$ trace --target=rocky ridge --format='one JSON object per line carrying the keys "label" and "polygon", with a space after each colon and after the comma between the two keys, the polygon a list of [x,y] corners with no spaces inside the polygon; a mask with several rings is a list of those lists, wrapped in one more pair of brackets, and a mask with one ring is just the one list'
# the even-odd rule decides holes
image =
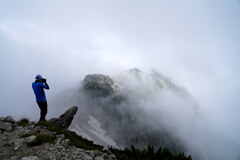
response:
{"label": "rocky ridge", "polygon": [[[65,135],[58,132],[50,131],[46,126],[39,123],[32,122],[24,124],[24,125],[15,121],[12,117],[1,117],[0,120],[0,159],[5,160],[69,160],[69,159],[73,160],[77,159],[88,160],[113,160],[117,157],[110,151],[108,147],[101,148],[92,150],[86,150],[72,145],[69,139]],[[56,124],[66,124],[64,125],[58,125],[65,129],[71,124],[71,121],[77,110],[77,107],[72,107],[57,119],[56,117],[53,122],[59,122]],[[40,142],[39,141],[39,137],[43,137]],[[50,138],[50,141],[46,140]]]}

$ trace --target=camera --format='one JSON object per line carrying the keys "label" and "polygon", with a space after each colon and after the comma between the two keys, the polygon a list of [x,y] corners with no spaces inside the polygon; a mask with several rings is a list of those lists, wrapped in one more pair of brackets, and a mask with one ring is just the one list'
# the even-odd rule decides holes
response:
{"label": "camera", "polygon": [[46,83],[46,79],[43,78],[42,81],[44,83]]}

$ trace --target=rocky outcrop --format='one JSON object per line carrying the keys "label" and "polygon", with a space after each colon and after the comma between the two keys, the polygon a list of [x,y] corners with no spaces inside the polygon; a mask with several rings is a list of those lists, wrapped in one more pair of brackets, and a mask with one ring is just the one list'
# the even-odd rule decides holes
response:
{"label": "rocky outcrop", "polygon": [[[1,118],[1,123],[10,123],[14,126],[11,130],[2,130],[0,133],[0,159],[3,160],[70,160],[116,160],[116,156],[112,153],[108,147],[101,148],[93,150],[87,150],[80,148],[75,147],[74,145],[70,144],[70,140],[66,138],[64,134],[48,130],[46,126],[40,123],[36,123],[32,122],[25,126],[21,126],[12,119],[11,118],[11,122],[9,122],[8,118]],[[77,107],[72,107],[61,116],[56,122],[60,122],[62,120],[61,126],[65,128],[71,120],[77,111]],[[38,145],[29,145],[30,143],[38,141],[42,141],[45,139],[38,139],[39,135],[45,135],[49,136],[54,137],[53,142],[44,142]]]}
{"label": "rocky outcrop", "polygon": [[63,114],[58,118],[54,118],[49,120],[49,122],[53,123],[55,125],[60,128],[65,129],[66,129],[70,126],[75,114],[76,114],[76,113],[78,109],[78,108],[79,107],[76,106],[72,107],[69,109]]}
{"label": "rocky outcrop", "polygon": [[0,132],[5,131],[11,131],[13,129],[14,125],[13,125],[15,122],[15,120],[10,116],[6,117],[1,117],[0,120]]}
{"label": "rocky outcrop", "polygon": [[83,84],[83,88],[91,97],[96,98],[102,97],[106,97],[113,94],[115,86],[113,81],[109,76],[101,74],[94,74],[90,75],[90,74],[86,76],[85,77],[82,84]]}

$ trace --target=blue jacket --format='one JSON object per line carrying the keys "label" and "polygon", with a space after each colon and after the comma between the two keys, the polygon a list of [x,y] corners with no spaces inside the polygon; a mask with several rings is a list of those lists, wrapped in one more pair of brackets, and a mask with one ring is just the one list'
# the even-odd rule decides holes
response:
{"label": "blue jacket", "polygon": [[46,96],[45,95],[44,88],[47,89],[47,86],[44,84],[40,82],[33,82],[32,85],[32,87],[36,97],[36,101],[39,102],[47,101],[46,100]]}

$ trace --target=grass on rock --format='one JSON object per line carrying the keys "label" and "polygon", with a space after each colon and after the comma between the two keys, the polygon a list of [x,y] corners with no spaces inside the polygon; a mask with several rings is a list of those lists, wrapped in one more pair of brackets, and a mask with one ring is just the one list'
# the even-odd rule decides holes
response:
{"label": "grass on rock", "polygon": [[16,122],[17,124],[24,127],[30,123],[28,119],[26,118],[22,118],[21,120]]}
{"label": "grass on rock", "polygon": [[78,135],[74,132],[68,130],[62,129],[61,129],[57,127],[53,124],[49,122],[40,122],[35,125],[40,125],[40,126],[42,125],[46,127],[49,131],[56,132],[58,134],[64,134],[66,138],[70,140],[70,144],[79,148],[85,149],[87,150],[91,150],[100,149],[100,151],[103,147],[99,145],[94,144],[93,142],[81,137],[81,136]]}
{"label": "grass on rock", "polygon": [[49,143],[53,144],[55,139],[56,139],[56,136],[55,135],[47,134],[40,134],[35,136],[37,137],[32,141],[27,144],[30,146],[36,146],[40,145],[44,143]]}

